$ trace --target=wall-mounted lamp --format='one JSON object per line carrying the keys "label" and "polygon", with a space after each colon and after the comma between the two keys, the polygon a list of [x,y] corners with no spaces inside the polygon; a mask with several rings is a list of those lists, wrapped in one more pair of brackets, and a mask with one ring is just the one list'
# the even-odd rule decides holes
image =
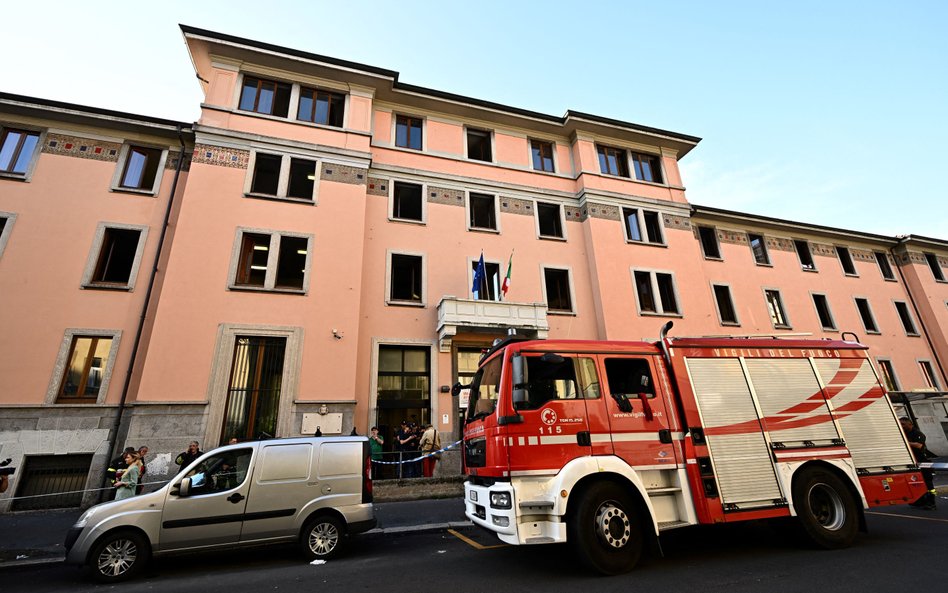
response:
{"label": "wall-mounted lamp", "polygon": [[321,415],[326,415],[329,413],[329,409],[327,405],[325,404],[321,404],[318,409],[318,413]]}

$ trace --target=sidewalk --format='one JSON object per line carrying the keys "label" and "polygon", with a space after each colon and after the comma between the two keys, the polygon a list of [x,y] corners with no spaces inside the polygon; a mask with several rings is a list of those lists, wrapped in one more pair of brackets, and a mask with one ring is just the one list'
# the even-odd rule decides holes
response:
{"label": "sidewalk", "polygon": [[[0,514],[0,570],[11,567],[63,562],[65,554],[63,543],[67,531],[83,512],[74,508],[68,510],[44,511]],[[465,526],[470,524],[464,515],[464,506],[461,497],[374,503],[378,526],[371,533],[405,533]]]}

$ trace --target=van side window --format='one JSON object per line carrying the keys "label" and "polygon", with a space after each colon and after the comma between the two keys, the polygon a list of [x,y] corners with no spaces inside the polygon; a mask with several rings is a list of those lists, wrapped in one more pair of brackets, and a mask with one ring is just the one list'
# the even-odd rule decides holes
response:
{"label": "van side window", "polygon": [[600,397],[600,388],[594,360],[590,358],[573,358],[558,356],[528,356],[526,360],[528,399],[517,406],[519,410],[537,410],[550,400],[595,399]]}
{"label": "van side window", "polygon": [[647,359],[635,358],[606,358],[605,365],[607,379],[610,393],[614,396],[619,395],[636,396],[640,393],[647,393],[649,398],[655,398],[655,389]]}
{"label": "van side window", "polygon": [[239,487],[246,478],[252,454],[252,449],[248,448],[223,452],[205,459],[189,472],[187,477],[191,477],[191,485],[190,496],[209,494],[233,489]]}

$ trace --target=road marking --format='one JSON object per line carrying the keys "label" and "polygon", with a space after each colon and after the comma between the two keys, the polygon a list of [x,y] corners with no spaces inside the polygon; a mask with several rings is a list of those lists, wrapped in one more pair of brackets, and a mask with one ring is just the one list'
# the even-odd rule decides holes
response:
{"label": "road marking", "polygon": [[447,532],[453,535],[464,542],[478,550],[485,550],[499,548],[508,546],[508,544],[502,544],[486,546],[478,543],[454,530],[455,529],[448,529]]}
{"label": "road marking", "polygon": [[939,522],[943,522],[948,523],[948,519],[944,519],[927,517],[922,517],[911,515],[906,515],[894,513],[866,512],[867,515],[886,516],[897,517],[913,519],[926,521]]}

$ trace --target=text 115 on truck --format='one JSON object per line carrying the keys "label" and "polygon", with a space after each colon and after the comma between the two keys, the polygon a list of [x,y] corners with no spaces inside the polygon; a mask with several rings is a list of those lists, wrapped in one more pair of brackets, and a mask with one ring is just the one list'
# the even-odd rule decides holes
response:
{"label": "text 115 on truck", "polygon": [[570,542],[586,565],[608,575],[630,570],[640,557],[644,541],[666,530],[693,525],[796,516],[802,534],[820,548],[849,546],[864,523],[864,508],[907,503],[919,498],[926,489],[891,405],[868,358],[866,347],[854,341],[759,338],[668,338],[669,322],[656,343],[640,342],[505,339],[486,352],[473,379],[464,431],[465,501],[467,517],[511,545]]}

